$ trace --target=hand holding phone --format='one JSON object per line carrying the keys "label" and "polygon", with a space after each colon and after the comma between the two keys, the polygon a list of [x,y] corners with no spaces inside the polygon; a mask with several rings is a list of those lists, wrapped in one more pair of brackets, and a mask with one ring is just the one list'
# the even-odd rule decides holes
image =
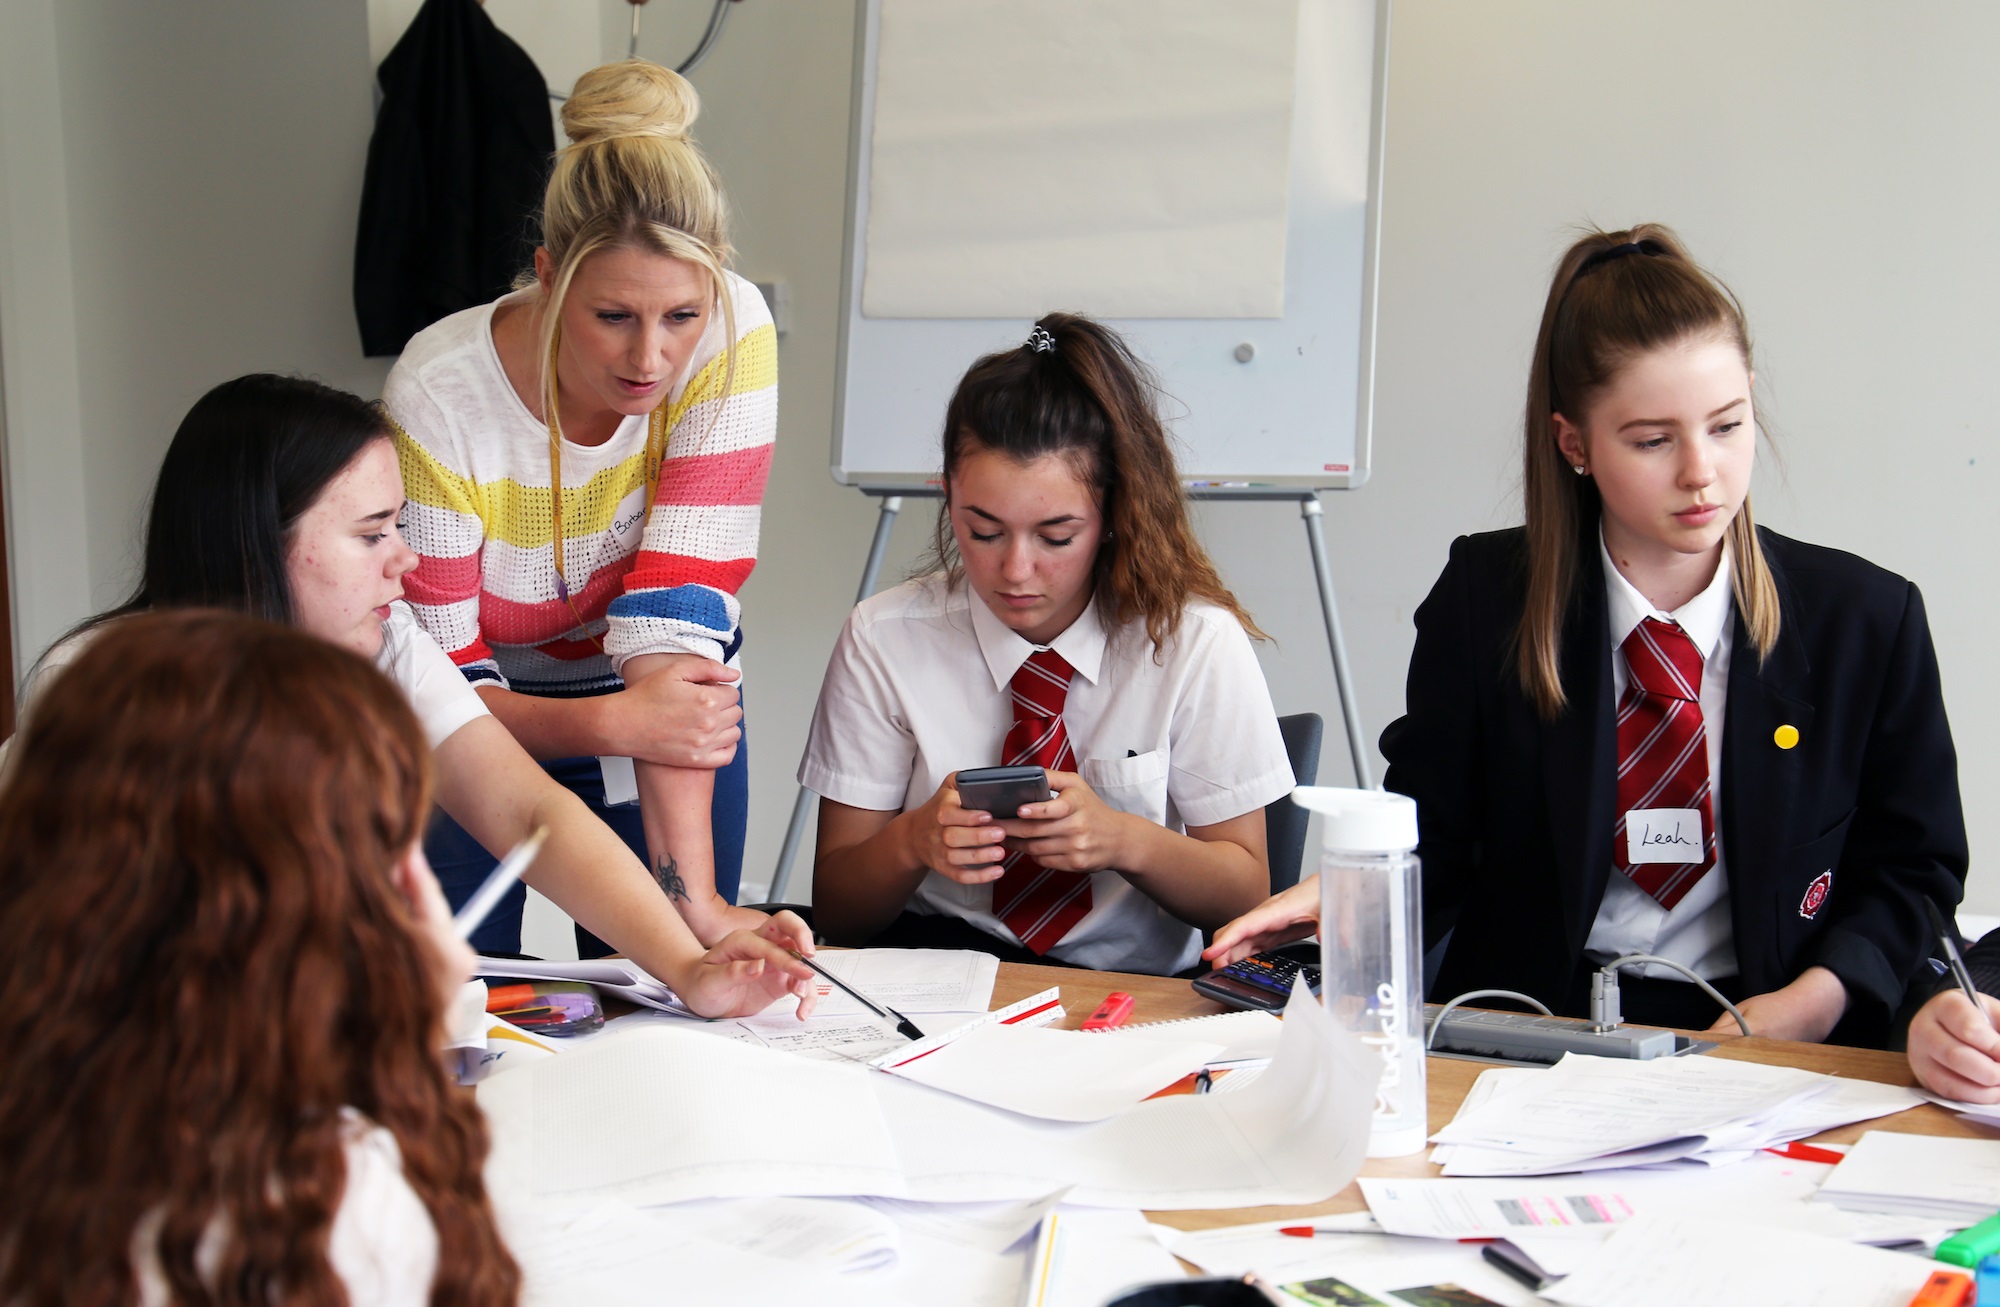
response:
{"label": "hand holding phone", "polygon": [[999,820],[985,809],[965,807],[954,777],[948,775],[929,799],[903,816],[912,839],[909,856],[915,864],[965,886],[988,884],[1003,874],[1005,832]]}
{"label": "hand holding phone", "polygon": [[961,807],[972,810],[982,810],[1002,818],[1014,818],[1022,805],[1045,802],[1054,797],[1046,771],[1039,766],[1023,765],[966,769],[957,773],[956,786]]}

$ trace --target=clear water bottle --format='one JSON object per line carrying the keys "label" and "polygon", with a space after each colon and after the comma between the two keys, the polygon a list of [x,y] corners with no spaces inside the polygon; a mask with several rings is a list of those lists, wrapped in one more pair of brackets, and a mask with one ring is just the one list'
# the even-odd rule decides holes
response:
{"label": "clear water bottle", "polygon": [[1383,1073],[1377,1091],[1368,1156],[1402,1156],[1422,1150],[1427,1136],[1427,1102],[1422,1017],[1422,931],[1417,819],[1415,801],[1396,793],[1302,786],[1294,791],[1295,802],[1324,815],[1320,875],[1323,1003],[1335,1021],[1383,1057]]}

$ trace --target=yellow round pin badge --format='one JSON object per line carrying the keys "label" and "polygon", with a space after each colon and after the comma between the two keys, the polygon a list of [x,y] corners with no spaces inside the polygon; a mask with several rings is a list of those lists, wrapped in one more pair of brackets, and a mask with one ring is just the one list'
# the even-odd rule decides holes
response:
{"label": "yellow round pin badge", "polygon": [[1800,737],[1799,731],[1792,725],[1787,724],[1778,726],[1774,732],[1773,740],[1777,747],[1783,750],[1790,750],[1798,744]]}

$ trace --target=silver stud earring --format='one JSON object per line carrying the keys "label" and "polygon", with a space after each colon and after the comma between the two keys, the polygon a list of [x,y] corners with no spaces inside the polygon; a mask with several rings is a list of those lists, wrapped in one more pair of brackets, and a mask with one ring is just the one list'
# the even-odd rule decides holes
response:
{"label": "silver stud earring", "polygon": [[1581,476],[1587,475],[1586,468],[1580,464],[1571,465],[1576,475]]}

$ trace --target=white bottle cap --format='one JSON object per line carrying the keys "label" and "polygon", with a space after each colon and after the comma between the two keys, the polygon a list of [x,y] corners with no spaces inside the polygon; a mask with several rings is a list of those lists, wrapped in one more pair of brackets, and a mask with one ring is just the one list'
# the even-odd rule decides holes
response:
{"label": "white bottle cap", "polygon": [[1298,805],[1325,815],[1321,840],[1325,850],[1388,853],[1414,849],[1419,842],[1415,800],[1400,794],[1342,788],[1301,786],[1294,789],[1291,796]]}

